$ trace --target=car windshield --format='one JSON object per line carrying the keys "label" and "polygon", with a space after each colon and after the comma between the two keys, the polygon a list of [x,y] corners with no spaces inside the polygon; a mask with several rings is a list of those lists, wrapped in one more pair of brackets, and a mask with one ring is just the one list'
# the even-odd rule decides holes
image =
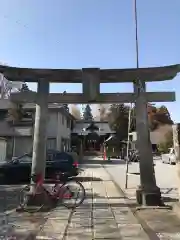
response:
{"label": "car windshield", "polygon": [[13,162],[14,162],[18,161],[22,163],[25,162],[32,162],[32,158],[29,154],[25,154],[21,156],[14,159],[13,158]]}
{"label": "car windshield", "polygon": [[[46,157],[46,161],[58,161],[67,162],[72,161],[73,163],[73,159],[72,156],[64,152],[48,151]],[[13,159],[12,161],[13,163],[18,162],[23,163],[32,162],[32,154],[28,154],[28,153]]]}

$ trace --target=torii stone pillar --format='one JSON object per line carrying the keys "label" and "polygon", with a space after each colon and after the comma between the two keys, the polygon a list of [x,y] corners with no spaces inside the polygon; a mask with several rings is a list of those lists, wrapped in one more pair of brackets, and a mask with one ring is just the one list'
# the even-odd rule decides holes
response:
{"label": "torii stone pillar", "polygon": [[[35,136],[33,160],[33,172],[44,172],[45,162],[44,155],[45,157],[46,127],[47,100],[50,103],[72,103],[76,104],[83,103],[90,103],[94,104],[101,103],[123,103],[136,102],[137,118],[138,145],[138,149],[140,153],[140,164],[141,186],[137,193],[140,197],[144,205],[161,205],[161,196],[155,180],[153,164],[152,151],[150,143],[147,115],[147,102],[162,102],[175,101],[175,92],[148,92],[144,93],[135,91],[135,93],[122,93],[118,94],[112,93],[100,93],[99,88],[100,83],[134,82],[134,80],[141,80],[135,84],[135,89],[140,82],[145,91],[145,84],[142,80],[148,82],[155,81],[172,80],[180,70],[180,65],[175,65],[162,67],[131,69],[51,69],[40,69],[18,68],[0,65],[0,73],[3,73],[7,80],[14,81],[37,82],[37,78],[46,78],[38,83],[38,98],[36,93],[31,92],[25,93],[17,93],[11,95],[11,101],[16,102],[29,102],[38,103],[36,117]],[[47,79],[51,82],[74,83],[83,83],[83,94],[77,93],[61,94],[53,93],[48,95],[49,83],[44,81]]]}
{"label": "torii stone pillar", "polygon": [[178,124],[174,124],[172,128],[173,130],[173,144],[175,152],[176,158],[176,165],[178,177],[178,190],[179,202],[180,200],[180,123],[176,123]]}
{"label": "torii stone pillar", "polygon": [[36,111],[35,118],[34,137],[33,146],[32,167],[32,174],[42,174],[43,178],[45,176],[46,158],[46,149],[47,131],[47,127],[48,109],[48,105],[49,85],[49,81],[46,79],[40,79],[38,82],[38,86],[36,98]]}
{"label": "torii stone pillar", "polygon": [[134,90],[137,95],[135,104],[136,118],[137,145],[138,150],[139,152],[140,162],[139,167],[140,165],[140,182],[141,184],[136,192],[137,194],[137,202],[143,205],[162,205],[161,195],[160,190],[157,186],[155,176],[153,162],[152,145],[151,145],[149,128],[147,110],[146,89],[146,85],[145,81],[138,80],[134,85]]}

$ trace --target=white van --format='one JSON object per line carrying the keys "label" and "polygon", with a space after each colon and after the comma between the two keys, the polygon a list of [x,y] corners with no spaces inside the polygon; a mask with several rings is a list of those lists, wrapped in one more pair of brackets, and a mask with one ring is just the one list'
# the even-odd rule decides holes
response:
{"label": "white van", "polygon": [[162,163],[167,163],[173,165],[177,164],[176,163],[176,158],[174,150],[174,148],[169,148],[169,153],[165,154],[163,154],[161,155],[162,161]]}

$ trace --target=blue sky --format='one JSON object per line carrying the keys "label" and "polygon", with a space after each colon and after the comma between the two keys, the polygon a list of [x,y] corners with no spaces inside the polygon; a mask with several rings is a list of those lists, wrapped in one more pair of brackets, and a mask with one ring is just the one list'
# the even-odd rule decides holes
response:
{"label": "blue sky", "polygon": [[[50,68],[76,68],[89,67],[112,68],[127,68],[136,67],[135,44],[135,35],[133,5],[133,0],[25,0],[0,0],[0,7],[1,11],[0,18],[0,27],[1,31],[0,44],[0,61],[12,66]],[[180,0],[150,0],[137,0],[139,29],[139,55],[141,67],[166,65],[180,63],[180,20],[179,16]],[[147,91],[161,91],[165,90],[176,91],[177,101],[174,103],[165,103],[172,115],[173,120],[180,122],[180,115],[177,109],[180,102],[180,77],[176,77],[173,81],[147,84]],[[105,84],[101,86],[101,92],[132,92],[132,84]],[[68,92],[81,92],[81,85],[54,84],[50,87],[52,92],[61,92],[65,90]],[[30,85],[33,89],[36,86]]]}

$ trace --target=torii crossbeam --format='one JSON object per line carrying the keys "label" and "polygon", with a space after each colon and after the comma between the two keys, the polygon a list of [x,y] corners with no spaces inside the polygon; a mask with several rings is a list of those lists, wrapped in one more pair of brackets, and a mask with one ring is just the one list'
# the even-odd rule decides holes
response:
{"label": "torii crossbeam", "polygon": [[[141,188],[137,191],[141,192],[141,198],[144,205],[161,205],[161,194],[159,189],[156,184],[154,173],[152,150],[150,140],[147,113],[147,102],[164,102],[175,101],[175,92],[146,92],[146,82],[170,80],[174,78],[180,70],[180,65],[175,65],[162,67],[131,69],[104,69],[94,68],[72,69],[40,69],[18,68],[0,65],[0,71],[9,81],[36,82],[38,83],[38,89],[37,93],[15,93],[11,94],[11,101],[16,102],[36,102],[36,116],[34,134],[33,152],[32,169],[32,173],[40,173],[44,174],[45,168],[46,132],[46,123],[48,111],[48,103],[89,103],[93,104],[100,103],[120,103],[135,102],[136,110],[136,119],[137,143],[140,156],[140,168]],[[49,93],[49,82],[82,83],[83,87],[83,94],[68,94]],[[132,82],[134,85],[134,93],[100,93],[100,83],[115,83],[118,82]],[[141,88],[141,91],[137,90]]]}

